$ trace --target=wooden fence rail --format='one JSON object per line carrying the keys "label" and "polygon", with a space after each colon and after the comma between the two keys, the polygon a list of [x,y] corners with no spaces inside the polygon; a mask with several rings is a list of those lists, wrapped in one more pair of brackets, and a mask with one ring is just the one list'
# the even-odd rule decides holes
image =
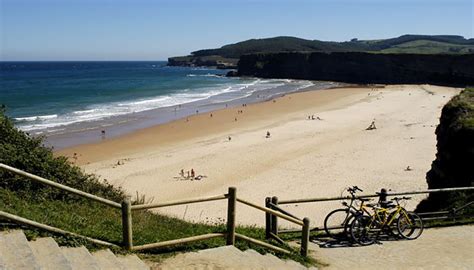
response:
{"label": "wooden fence rail", "polygon": [[144,210],[148,209],[164,207],[181,205],[186,204],[196,203],[203,202],[219,200],[223,200],[227,198],[226,195],[217,195],[219,196],[214,196],[198,198],[185,200],[178,200],[165,202],[150,204],[132,205],[131,209],[132,211],[139,210]]}
{"label": "wooden fence rail", "polygon": [[239,202],[247,205],[273,215],[284,219],[298,225],[302,226],[304,225],[303,221],[281,213],[272,209],[260,206],[242,199],[239,199],[238,197],[237,201]]}
{"label": "wooden fence rail", "polygon": [[103,245],[111,247],[118,247],[117,245],[104,241],[85,236],[71,232],[67,231],[51,226],[47,225],[18,216],[2,211],[0,211],[0,217],[1,217],[15,223],[37,228],[54,233],[72,236],[84,239],[96,244]]}
{"label": "wooden fence rail", "polygon": [[[407,195],[422,194],[431,193],[444,192],[461,191],[474,190],[474,187],[460,187],[456,188],[449,188],[433,189],[417,191],[398,192],[394,193],[387,193],[387,196],[396,196]],[[288,200],[284,200],[278,201],[278,205],[285,204],[296,204],[303,203],[318,202],[329,201],[346,200],[350,200],[351,198],[349,195],[344,197],[336,197],[316,198],[294,199]],[[369,198],[380,197],[376,194],[372,195],[365,195],[355,196],[356,199],[361,198]]]}
{"label": "wooden fence rail", "polygon": [[[306,218],[302,220],[290,215],[276,211],[267,207],[260,206],[237,197],[237,189],[231,186],[227,194],[207,197],[139,205],[132,205],[129,197],[119,203],[85,192],[63,185],[58,183],[0,163],[0,168],[28,178],[34,181],[39,182],[82,197],[116,208],[121,209],[123,239],[122,240],[122,246],[128,250],[142,250],[165,247],[182,244],[225,236],[227,245],[235,245],[235,239],[238,238],[260,246],[284,253],[290,253],[290,251],[283,249],[262,241],[235,233],[236,221],[236,203],[238,202],[265,212],[267,214],[287,220],[303,227],[303,236],[301,246],[301,254],[306,257],[308,253],[307,249],[309,238],[309,219]],[[228,199],[227,212],[227,229],[225,233],[213,233],[154,243],[136,246],[133,245],[133,232],[132,211],[144,210],[156,208],[196,203],[220,200],[224,200]],[[106,245],[114,245],[114,244],[69,232],[47,225],[36,222],[4,212],[0,211],[0,216],[13,222],[30,226],[61,234],[67,234],[86,239],[97,244]]]}
{"label": "wooden fence rail", "polygon": [[189,243],[198,241],[207,240],[215,238],[223,237],[226,235],[223,233],[208,233],[210,234],[206,234],[195,236],[183,238],[172,240],[165,241],[149,244],[142,245],[133,247],[132,250],[135,251],[143,250],[160,248],[173,246],[176,245]]}
{"label": "wooden fence rail", "polygon": [[86,198],[91,200],[96,201],[115,208],[121,208],[121,204],[112,201],[92,194],[75,189],[58,183],[29,173],[12,167],[4,164],[0,162],[0,168],[4,169],[17,174],[31,179],[37,182],[57,188]]}

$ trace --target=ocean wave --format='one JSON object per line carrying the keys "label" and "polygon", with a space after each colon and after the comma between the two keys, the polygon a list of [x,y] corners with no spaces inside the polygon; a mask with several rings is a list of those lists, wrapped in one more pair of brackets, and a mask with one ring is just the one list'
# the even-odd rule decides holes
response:
{"label": "ocean wave", "polygon": [[74,111],[73,114],[80,115],[92,113],[98,109],[90,109],[88,110],[84,110]]}
{"label": "ocean wave", "polygon": [[28,122],[40,120],[44,120],[57,118],[59,116],[56,114],[52,114],[54,115],[43,115],[37,116],[23,117],[19,117],[13,119],[20,122]]}
{"label": "ocean wave", "polygon": [[190,77],[209,77],[222,78],[226,78],[225,76],[221,75],[214,74],[208,73],[206,74],[188,74],[185,76]]}
{"label": "ocean wave", "polygon": [[269,97],[279,93],[292,92],[311,86],[312,82],[305,81],[274,79],[244,79],[237,82],[233,81],[219,84],[211,87],[188,89],[181,89],[172,94],[160,95],[147,98],[136,99],[92,105],[64,114],[44,115],[14,118],[18,121],[18,127],[25,131],[36,131],[47,130],[48,133],[53,130],[57,130],[69,125],[84,122],[89,122],[103,120],[113,117],[136,113],[160,108],[173,107],[179,105],[183,105],[195,102],[206,102],[210,103],[229,102],[248,97],[256,92],[265,91],[264,96]]}

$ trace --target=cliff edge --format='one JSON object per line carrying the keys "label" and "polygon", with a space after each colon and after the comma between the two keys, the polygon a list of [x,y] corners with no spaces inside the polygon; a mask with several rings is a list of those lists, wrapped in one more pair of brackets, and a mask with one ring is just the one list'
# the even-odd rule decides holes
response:
{"label": "cliff edge", "polygon": [[313,80],[336,81],[349,83],[370,84],[376,83],[385,84],[429,84],[455,86],[463,86],[474,85],[474,54],[455,55],[441,54],[391,54],[356,52],[334,52],[330,53],[312,52],[308,53],[302,52],[293,52],[289,53],[273,53],[251,54],[241,56],[238,66],[238,76],[251,76],[267,78],[280,78]]}
{"label": "cliff edge", "polygon": [[[473,168],[474,160],[474,88],[468,88],[463,91],[446,104],[443,109],[439,124],[436,130],[437,140],[437,150],[436,159],[433,161],[431,169],[427,174],[427,181],[429,189],[474,186],[474,172]],[[433,193],[425,200],[420,203],[417,208],[418,211],[428,211],[449,209],[460,206],[474,200],[474,192],[448,192],[446,193]]]}

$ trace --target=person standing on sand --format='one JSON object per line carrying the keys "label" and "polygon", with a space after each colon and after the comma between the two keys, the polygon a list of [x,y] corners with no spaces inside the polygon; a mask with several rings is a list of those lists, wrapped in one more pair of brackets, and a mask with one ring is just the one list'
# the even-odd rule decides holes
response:
{"label": "person standing on sand", "polygon": [[267,131],[266,136],[266,138],[270,138],[270,136],[271,136],[269,131]]}
{"label": "person standing on sand", "polygon": [[193,168],[191,170],[191,179],[194,179],[195,177],[195,172]]}

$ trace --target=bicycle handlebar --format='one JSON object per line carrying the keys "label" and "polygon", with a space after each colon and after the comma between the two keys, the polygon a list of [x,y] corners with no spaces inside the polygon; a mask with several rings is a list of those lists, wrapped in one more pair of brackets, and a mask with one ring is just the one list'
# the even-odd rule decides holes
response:
{"label": "bicycle handlebar", "polygon": [[407,197],[403,196],[405,197],[395,197],[391,200],[397,201],[402,200],[409,200],[413,197]]}
{"label": "bicycle handlebar", "polygon": [[362,192],[364,191],[357,186],[352,186],[354,187],[350,187],[346,190],[349,192],[352,194],[353,194],[358,191]]}

